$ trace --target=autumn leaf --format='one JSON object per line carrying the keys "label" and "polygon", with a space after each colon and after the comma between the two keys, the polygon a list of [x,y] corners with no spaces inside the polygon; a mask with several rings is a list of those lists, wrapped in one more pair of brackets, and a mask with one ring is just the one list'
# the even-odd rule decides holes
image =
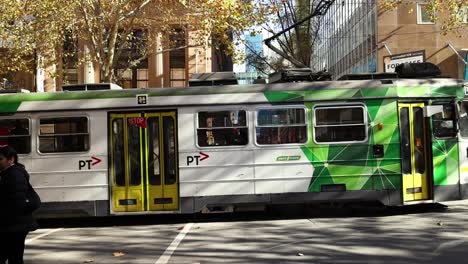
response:
{"label": "autumn leaf", "polygon": [[127,255],[125,253],[121,252],[114,252],[113,255],[115,257],[121,257]]}

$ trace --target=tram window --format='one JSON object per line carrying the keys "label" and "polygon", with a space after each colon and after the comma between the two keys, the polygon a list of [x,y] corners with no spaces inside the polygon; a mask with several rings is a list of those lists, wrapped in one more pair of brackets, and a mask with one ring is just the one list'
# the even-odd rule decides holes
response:
{"label": "tram window", "polygon": [[461,101],[460,110],[459,119],[460,133],[461,137],[466,138],[468,138],[468,101],[463,101],[462,103]]}
{"label": "tram window", "polygon": [[169,185],[177,183],[177,177],[176,170],[177,170],[175,162],[176,158],[175,156],[176,152],[175,147],[174,119],[172,117],[164,116],[163,119],[164,142],[163,140],[164,146],[164,166],[165,174],[164,181],[165,185]]}
{"label": "tram window", "polygon": [[29,123],[29,119],[4,119],[0,121],[0,145],[9,145],[15,149],[19,154],[27,154],[31,152],[31,136]]}
{"label": "tram window", "polygon": [[455,137],[457,133],[456,127],[455,108],[453,103],[447,103],[443,105],[443,113],[438,113],[433,115],[432,120],[434,132],[434,136],[437,138]]}
{"label": "tram window", "polygon": [[112,124],[112,170],[114,178],[115,184],[118,186],[125,186],[125,152],[124,147],[125,143],[124,136],[124,122],[123,118],[113,119]]}
{"label": "tram window", "polygon": [[314,129],[315,141],[319,143],[357,142],[361,142],[366,140],[366,122],[365,109],[363,106],[356,105],[352,106],[324,106],[316,107],[314,117],[315,115]]}
{"label": "tram window", "polygon": [[203,147],[230,146],[248,145],[248,130],[246,116],[246,111],[242,110],[235,110],[233,111],[206,111],[198,113],[198,123],[197,134],[198,146]]}
{"label": "tram window", "polygon": [[[141,143],[140,127],[134,124],[127,126],[127,133],[128,155],[127,157],[128,159],[129,185],[132,186],[137,186],[141,184],[141,156],[140,141]],[[131,124],[130,120],[134,119],[132,116],[127,119],[127,124]]]}
{"label": "tram window", "polygon": [[88,121],[87,117],[62,117],[58,118],[44,118],[40,119],[39,140],[39,151],[43,153],[68,152],[80,152],[89,150],[89,140]]}
{"label": "tram window", "polygon": [[261,145],[284,144],[295,144],[307,142],[307,129],[305,109],[303,108],[272,108],[270,109],[261,109],[257,111],[257,116],[256,139],[257,143]]}

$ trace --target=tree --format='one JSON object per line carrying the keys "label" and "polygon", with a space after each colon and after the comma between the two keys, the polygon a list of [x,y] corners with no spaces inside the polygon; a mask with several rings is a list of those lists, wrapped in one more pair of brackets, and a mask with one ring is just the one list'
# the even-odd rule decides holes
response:
{"label": "tree", "polygon": [[[155,43],[162,42],[167,50],[184,48],[188,45],[199,46],[211,43],[210,36],[216,35],[220,41],[226,45],[228,52],[233,52],[233,43],[229,42],[231,34],[237,34],[254,25],[264,22],[268,14],[275,8],[264,4],[260,1],[212,0],[86,0],[50,0],[46,1],[26,0],[0,0],[2,11],[0,15],[0,43],[2,43],[4,56],[9,60],[0,63],[0,73],[29,70],[34,63],[41,68],[58,65],[62,57],[67,56],[63,51],[63,43],[71,36],[84,42],[86,47],[77,46],[80,57],[78,64],[89,62],[99,65],[102,81],[111,82],[118,78],[116,69],[125,66],[129,68],[135,66],[146,58],[153,52]],[[181,43],[170,36],[180,34],[180,30],[193,33],[189,42],[182,46],[177,45]],[[122,58],[127,59],[124,64]]]}
{"label": "tree", "polygon": [[[466,25],[462,22],[466,22],[468,14],[468,5],[466,0],[426,0],[422,3],[426,3],[425,7],[429,14],[432,14],[431,18],[434,22],[438,22],[441,24],[441,28],[444,34],[451,33],[459,33],[462,29],[466,29]],[[381,8],[386,9],[394,9],[401,5],[414,5],[417,1],[395,0],[381,0]],[[414,8],[409,11],[414,13]]]}
{"label": "tree", "polygon": [[[262,25],[263,29],[273,35],[286,29],[292,26],[291,30],[288,30],[282,34],[278,35],[274,40],[274,45],[282,54],[280,57],[276,56],[267,57],[261,53],[256,53],[247,45],[250,54],[247,60],[261,72],[265,72],[269,68],[274,71],[287,66],[288,62],[294,64],[295,67],[310,67],[312,52],[315,43],[318,30],[320,26],[320,20],[316,18],[307,19],[314,11],[318,3],[324,2],[320,0],[270,0],[270,5],[278,7],[273,16]],[[305,23],[297,23],[305,19]]]}

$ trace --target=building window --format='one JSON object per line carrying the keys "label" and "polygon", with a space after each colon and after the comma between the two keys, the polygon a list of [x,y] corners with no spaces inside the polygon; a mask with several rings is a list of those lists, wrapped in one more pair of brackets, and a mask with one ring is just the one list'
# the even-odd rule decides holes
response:
{"label": "building window", "polygon": [[462,23],[468,23],[468,7],[466,7],[462,8],[459,12],[459,14],[461,18]]}
{"label": "building window", "polygon": [[367,124],[366,111],[363,105],[343,105],[341,106],[321,106],[314,108],[314,131],[315,141],[318,143],[332,143],[355,142],[361,142],[365,141],[367,136],[366,131]]}
{"label": "building window", "polygon": [[269,109],[259,109],[256,114],[256,142],[261,145],[284,144],[301,144],[307,142],[307,133],[306,112],[304,108],[271,108]]}
{"label": "building window", "polygon": [[31,142],[30,123],[28,119],[4,119],[0,121],[0,145],[8,145],[12,147],[20,154],[27,154],[31,152]]}
{"label": "building window", "polygon": [[169,53],[170,78],[170,87],[182,87],[186,86],[186,48],[185,31],[181,29],[176,29],[173,34],[169,35],[169,39],[171,50]]}
{"label": "building window", "polygon": [[65,34],[63,45],[62,53],[63,71],[63,84],[78,84],[78,54],[79,52],[78,47],[78,43],[77,38],[73,36],[72,32],[68,31]]}
{"label": "building window", "polygon": [[242,110],[234,110],[232,111],[208,111],[198,112],[198,123],[197,134],[198,146],[203,147],[228,146],[233,146],[248,145],[248,129],[246,117],[246,111]]}
{"label": "building window", "polygon": [[66,84],[78,84],[78,70],[76,69],[64,69],[63,74],[63,83]]}
{"label": "building window", "polygon": [[132,70],[130,69],[122,70],[124,69],[119,69],[118,68],[117,73],[119,77],[119,83],[121,87],[125,89],[135,87],[133,86],[132,85]]}
{"label": "building window", "polygon": [[437,138],[441,138],[454,137],[457,135],[456,121],[455,112],[455,108],[453,103],[447,103],[443,105],[443,113],[438,113],[432,116],[432,120],[434,132],[434,136]]}
{"label": "building window", "polygon": [[185,68],[171,68],[170,77],[171,83],[171,87],[184,87],[186,86],[185,81]]}
{"label": "building window", "polygon": [[434,23],[433,19],[435,15],[435,12],[430,10],[428,10],[428,4],[422,3],[417,3],[417,24],[434,24]]}
{"label": "building window", "polygon": [[89,150],[89,140],[88,117],[61,117],[59,118],[44,118],[40,119],[39,140],[39,151],[43,153],[66,152],[80,152]]}
{"label": "building window", "polygon": [[118,59],[118,63],[116,72],[119,85],[124,88],[148,88],[148,50],[147,46],[148,38],[148,34],[146,30],[137,29],[132,31],[126,40],[118,39],[118,46],[122,46],[120,56]]}
{"label": "building window", "polygon": [[137,69],[137,88],[147,88],[148,86],[148,69]]}

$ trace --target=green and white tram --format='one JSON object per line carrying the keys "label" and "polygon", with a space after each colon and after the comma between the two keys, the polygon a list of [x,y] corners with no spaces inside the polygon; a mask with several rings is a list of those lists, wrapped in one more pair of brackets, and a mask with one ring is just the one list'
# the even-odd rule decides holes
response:
{"label": "green and white tram", "polygon": [[[379,201],[386,205],[401,205],[452,200],[467,198],[468,166],[465,161],[468,143],[459,138],[457,109],[461,108],[460,120],[467,123],[464,96],[464,83],[455,79],[397,79],[350,81],[335,81],[199,87],[60,92],[52,93],[0,94],[0,145],[10,144],[20,152],[20,160],[30,172],[32,183],[43,199],[43,206],[39,212],[45,216],[61,216],[82,215],[97,216],[129,214],[209,212],[215,210],[233,211],[245,206],[336,201]],[[461,138],[467,138],[468,129],[461,130]]]}
{"label": "green and white tram", "polygon": [[468,144],[468,81],[465,81],[464,88],[465,86],[465,99],[458,103],[458,113],[459,133],[458,132],[459,140],[459,160],[460,164],[459,168],[460,186],[463,186],[460,190],[460,194],[463,199],[468,197]]}

